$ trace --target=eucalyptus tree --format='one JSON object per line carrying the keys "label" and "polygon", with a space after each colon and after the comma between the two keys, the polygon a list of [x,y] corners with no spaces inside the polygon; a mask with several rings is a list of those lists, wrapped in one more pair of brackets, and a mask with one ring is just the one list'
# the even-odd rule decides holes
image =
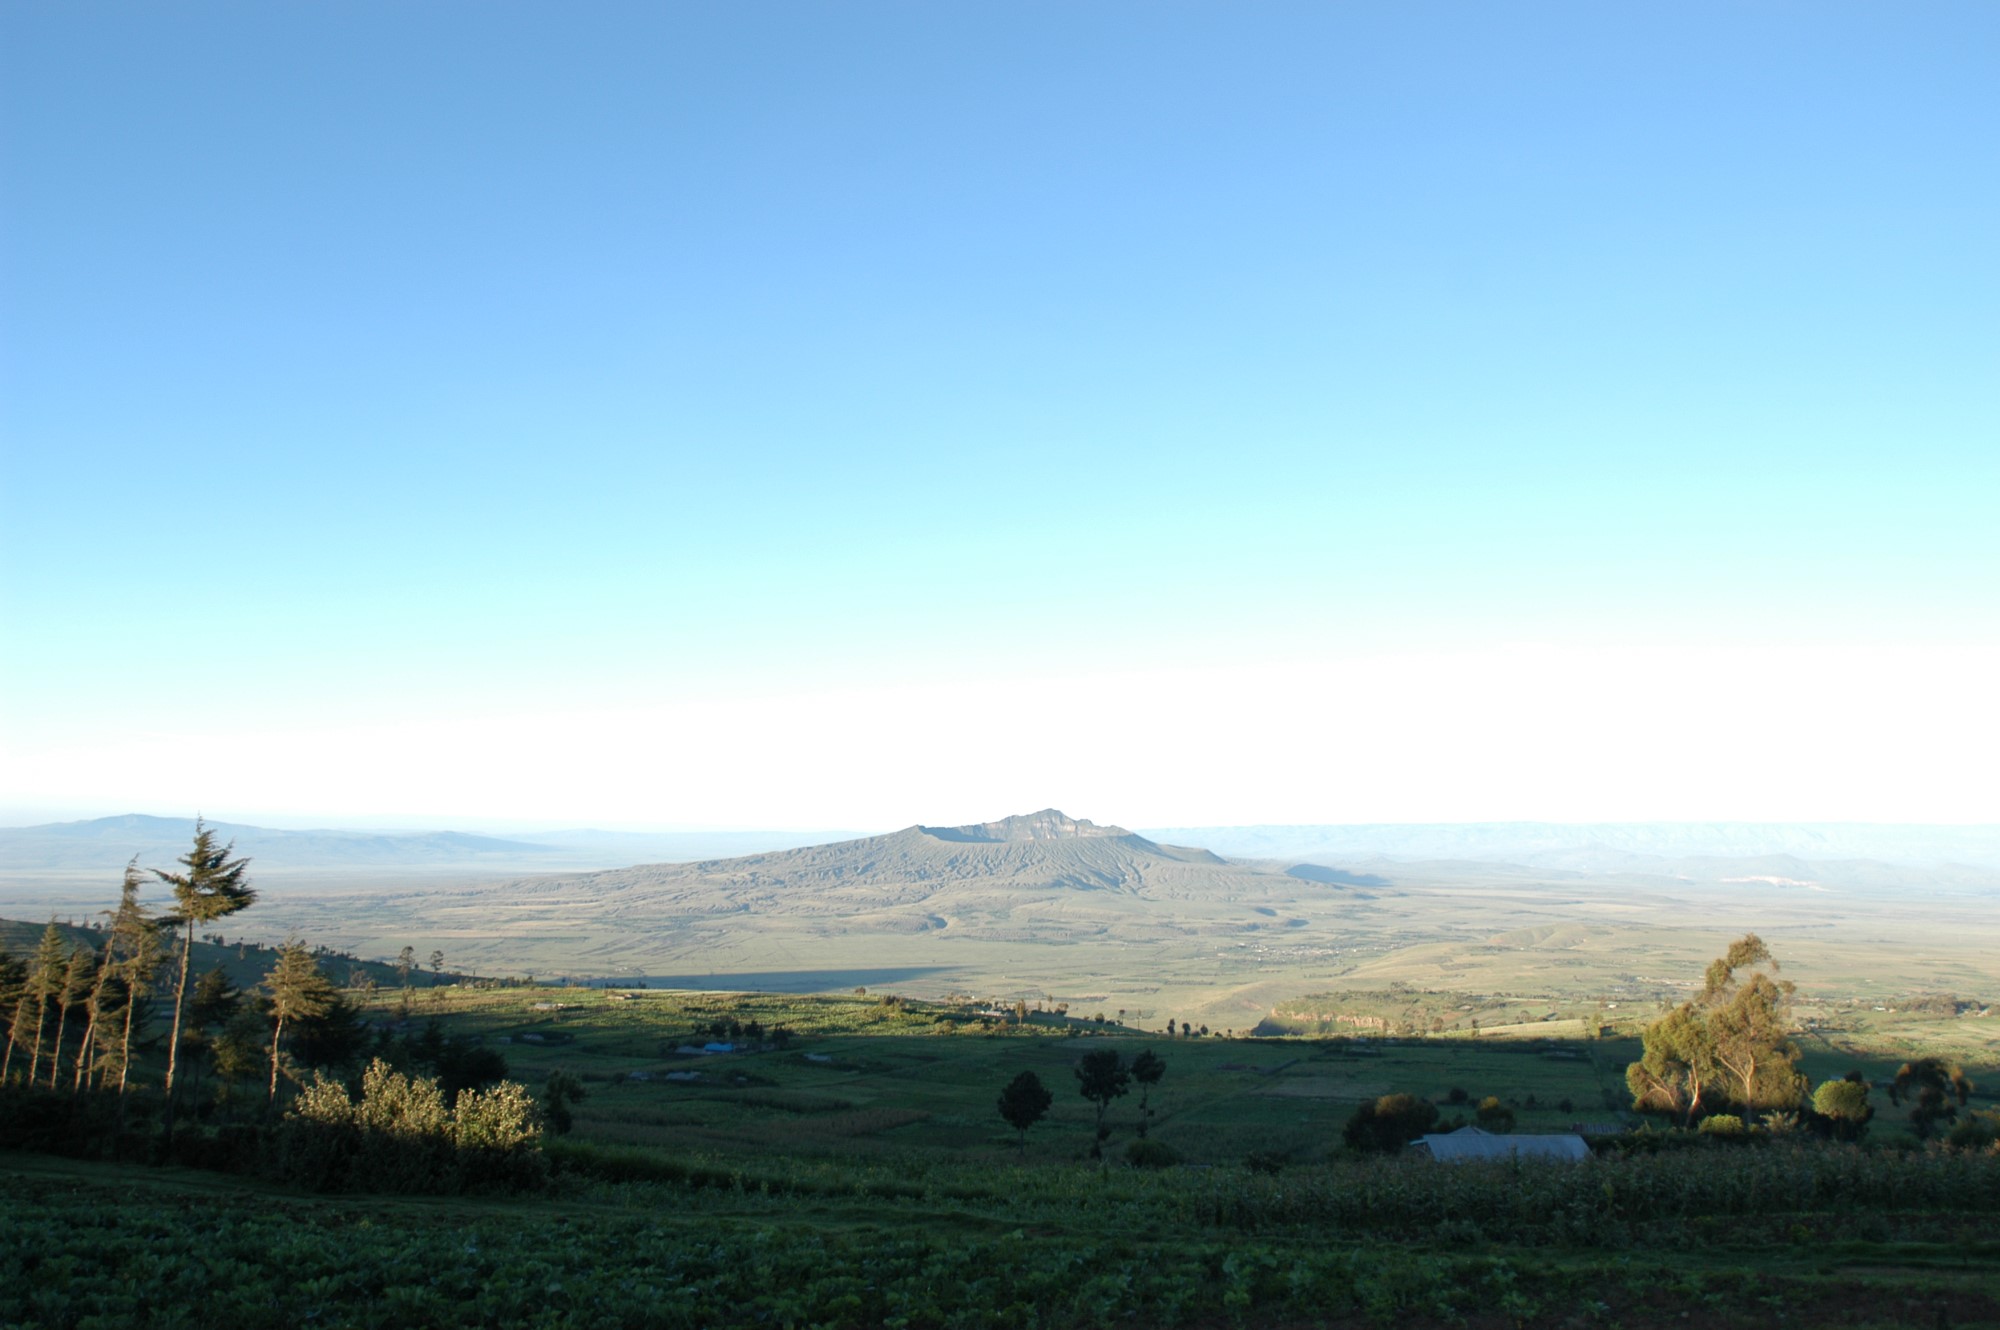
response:
{"label": "eucalyptus tree", "polygon": [[1761,939],[1751,933],[1736,942],[1708,968],[1702,1000],[1709,1009],[1708,1028],[1717,1064],[1734,1080],[1735,1097],[1748,1115],[1758,1109],[1790,1109],[1802,1102],[1805,1080],[1795,1069],[1801,1053],[1790,1037],[1793,982],[1775,978],[1780,966]]}
{"label": "eucalyptus tree", "polygon": [[331,982],[321,972],[315,958],[301,942],[291,938],[284,945],[272,970],[263,983],[270,998],[270,1012],[274,1022],[270,1054],[270,1078],[267,1102],[274,1104],[278,1085],[281,1040],[287,1021],[300,1021],[324,1016],[332,1010],[338,994]]}
{"label": "eucalyptus tree", "polygon": [[182,931],[165,1081],[167,1100],[167,1128],[171,1134],[174,1111],[174,1087],[183,1013],[196,928],[247,908],[257,898],[247,879],[248,858],[233,858],[234,842],[218,847],[216,833],[198,818],[191,850],[177,860],[184,872],[152,871],[173,890],[175,905],[162,919],[162,925]]}
{"label": "eucalyptus tree", "polygon": [[1692,1002],[1683,1004],[1648,1026],[1642,1036],[1642,1059],[1627,1066],[1625,1076],[1635,1111],[1669,1113],[1688,1124],[1702,1111],[1708,1088],[1725,1074],[1715,1056],[1702,1014]]}
{"label": "eucalyptus tree", "polygon": [[1709,964],[1702,992],[1644,1030],[1641,1059],[1627,1066],[1626,1079],[1636,1110],[1670,1112],[1689,1124],[1699,1117],[1711,1097],[1733,1097],[1748,1114],[1760,1108],[1793,1108],[1801,1102],[1805,1082],[1795,1068],[1801,1052],[1790,1038],[1792,983],[1774,978],[1779,966],[1762,940],[1752,933],[1731,944],[1726,954]]}

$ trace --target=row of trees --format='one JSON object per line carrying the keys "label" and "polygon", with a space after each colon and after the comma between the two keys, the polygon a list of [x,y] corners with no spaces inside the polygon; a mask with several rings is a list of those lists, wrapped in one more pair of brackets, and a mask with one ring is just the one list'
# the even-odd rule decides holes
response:
{"label": "row of trees", "polygon": [[[1150,1107],[1150,1093],[1165,1075],[1166,1062],[1148,1048],[1128,1061],[1118,1050],[1106,1049],[1085,1054],[1073,1067],[1080,1095],[1095,1105],[1096,1115],[1091,1157],[1101,1160],[1103,1144],[1111,1136],[1107,1116],[1112,1101],[1127,1094],[1135,1082],[1142,1090],[1136,1133],[1141,1140],[1147,1138],[1154,1111]],[[997,1105],[1000,1116],[1018,1131],[1021,1148],[1025,1151],[1026,1131],[1045,1117],[1053,1104],[1053,1095],[1033,1071],[1022,1071],[1003,1089]]]}
{"label": "row of trees", "polygon": [[[70,948],[61,929],[51,923],[26,963],[0,956],[0,1000],[7,1000],[11,1011],[6,1052],[0,1056],[0,1084],[13,1079],[17,1057],[24,1065],[23,1082],[41,1084],[46,1050],[46,1084],[57,1089],[63,1074],[64,1045],[73,1010],[87,1013],[80,1046],[72,1052],[72,1090],[115,1083],[121,1095],[128,1086],[134,1035],[142,1031],[148,993],[164,957],[156,926],[137,896],[142,880],[136,865],[127,865],[119,905],[112,915],[102,949]],[[55,1018],[51,1041],[50,1016]]]}
{"label": "row of trees", "polygon": [[[186,1040],[184,1035],[196,929],[251,905],[257,897],[248,880],[249,860],[234,857],[234,846],[218,846],[213,830],[196,823],[193,846],[180,860],[179,872],[154,871],[174,892],[174,909],[156,919],[139,897],[144,878],[137,861],[127,865],[117,904],[99,946],[72,946],[52,921],[25,965],[10,961],[13,972],[0,977],[14,991],[6,1052],[0,1059],[0,1083],[11,1077],[17,1055],[22,1053],[26,1084],[44,1084],[54,1091],[66,1081],[72,1092],[115,1085],[121,1095],[131,1086],[133,1037],[142,1032],[152,986],[163,964],[172,963],[172,1021],[166,1042],[166,1099],[170,1131]],[[278,1069],[287,1026],[330,1013],[339,994],[304,944],[288,939],[262,985],[270,1029],[268,1099],[278,1097]],[[64,1047],[78,1011],[85,1025],[64,1071]],[[217,971],[209,1000],[213,1007],[227,981]],[[177,933],[180,947],[171,959],[163,935]]]}
{"label": "row of trees", "polygon": [[0,956],[0,999],[9,1011],[6,1051],[0,1055],[0,1082],[124,1095],[131,1089],[135,1046],[142,1046],[162,970],[170,981],[171,1007],[163,1085],[169,1134],[193,1056],[195,1077],[208,1060],[230,1081],[241,1079],[254,1058],[266,1070],[266,1102],[277,1099],[287,1036],[343,1011],[340,994],[303,943],[287,940],[253,1002],[246,1004],[220,967],[194,980],[191,963],[198,931],[253,904],[257,896],[248,879],[248,862],[198,821],[190,849],[172,870],[151,870],[172,892],[173,908],[156,917],[139,897],[147,877],[134,860],[125,868],[118,905],[91,942],[71,943],[63,930],[51,921],[26,963]]}

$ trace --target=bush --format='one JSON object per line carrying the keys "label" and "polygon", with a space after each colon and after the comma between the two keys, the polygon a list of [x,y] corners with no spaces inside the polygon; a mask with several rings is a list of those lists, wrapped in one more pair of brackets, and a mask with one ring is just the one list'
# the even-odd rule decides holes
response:
{"label": "bush", "polygon": [[1392,1152],[1427,1132],[1439,1117],[1435,1104],[1408,1094],[1392,1094],[1361,1104],[1350,1118],[1343,1131],[1343,1138],[1348,1147],[1357,1151],[1383,1153]]}
{"label": "bush", "polygon": [[1953,1126],[1946,1138],[1948,1146],[1956,1150],[1979,1151],[2000,1151],[2000,1111],[1987,1111],[1974,1114]]}
{"label": "bush", "polygon": [[1142,1138],[1130,1142],[1125,1151],[1126,1162],[1134,1168],[1158,1169],[1176,1166],[1183,1161],[1180,1153],[1164,1143],[1148,1138]]}
{"label": "bush", "polygon": [[495,1188],[518,1189],[539,1185],[546,1177],[546,1164],[540,1155],[541,1127],[532,1099],[520,1085],[505,1081],[489,1090],[463,1090],[454,1109],[447,1109],[438,1080],[404,1076],[377,1058],[363,1075],[361,1099],[351,1100],[343,1084],[319,1076],[301,1093],[273,1136],[268,1167],[282,1179],[317,1191],[352,1190],[395,1193],[444,1193]]}
{"label": "bush", "polygon": [[1732,1139],[1743,1139],[1747,1137],[1747,1130],[1742,1117],[1730,1114],[1713,1114],[1701,1120],[1699,1130],[1702,1135]]}

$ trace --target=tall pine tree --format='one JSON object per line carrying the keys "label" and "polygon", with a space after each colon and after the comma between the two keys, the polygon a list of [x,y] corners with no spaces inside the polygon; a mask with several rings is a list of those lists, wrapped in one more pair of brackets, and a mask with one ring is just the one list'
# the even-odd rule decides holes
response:
{"label": "tall pine tree", "polygon": [[48,1006],[51,999],[60,989],[66,964],[63,932],[52,919],[46,929],[28,966],[28,976],[18,1003],[11,1031],[8,1061],[17,1042],[31,1045],[27,1080],[30,1085],[37,1081]]}
{"label": "tall pine tree", "polygon": [[158,929],[138,894],[143,880],[135,859],[126,867],[119,906],[111,913],[109,946],[123,993],[122,1031],[117,1061],[120,1095],[127,1089],[131,1056],[131,1044],[141,1003],[157,974],[163,955]]}
{"label": "tall pine tree", "polygon": [[56,1027],[56,1041],[50,1062],[49,1089],[56,1089],[61,1066],[62,1051],[71,1010],[86,998],[90,991],[95,977],[96,957],[92,949],[79,945],[72,949],[64,965],[55,996],[58,1012]]}
{"label": "tall pine tree", "polygon": [[184,872],[152,871],[173,890],[175,906],[161,921],[164,926],[181,929],[182,935],[165,1081],[167,1100],[166,1129],[171,1137],[174,1115],[174,1083],[195,929],[248,907],[257,897],[247,880],[248,858],[232,858],[234,843],[218,847],[216,833],[198,819],[191,850],[178,860]]}
{"label": "tall pine tree", "polygon": [[270,1078],[268,1102],[275,1104],[280,1064],[280,1045],[286,1023],[325,1016],[332,1010],[338,994],[331,982],[320,972],[316,959],[297,939],[288,939],[264,985],[270,996],[274,1025],[270,1056]]}
{"label": "tall pine tree", "polygon": [[15,1046],[18,1041],[25,1012],[24,999],[27,989],[29,972],[26,964],[10,955],[0,952],[0,1010],[7,1014],[9,1021],[8,1043],[4,1056],[0,1056],[0,1084],[4,1084]]}

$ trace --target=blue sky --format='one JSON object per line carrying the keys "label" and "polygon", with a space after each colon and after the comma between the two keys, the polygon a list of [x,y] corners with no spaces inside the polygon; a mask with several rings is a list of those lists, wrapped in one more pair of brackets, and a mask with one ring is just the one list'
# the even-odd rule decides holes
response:
{"label": "blue sky", "polygon": [[[145,811],[347,819],[850,826],[974,820],[1066,800],[1075,814],[1129,823],[1705,816],[1990,819],[2000,781],[1965,755],[2000,738],[1991,672],[2000,599],[2000,363],[2000,16],[1988,5],[1094,5],[10,5],[0,16],[0,617],[0,805],[26,815]],[[1586,712],[1576,686],[1608,669],[1626,686]],[[1807,673],[1836,700],[1809,711],[1786,682]]]}

